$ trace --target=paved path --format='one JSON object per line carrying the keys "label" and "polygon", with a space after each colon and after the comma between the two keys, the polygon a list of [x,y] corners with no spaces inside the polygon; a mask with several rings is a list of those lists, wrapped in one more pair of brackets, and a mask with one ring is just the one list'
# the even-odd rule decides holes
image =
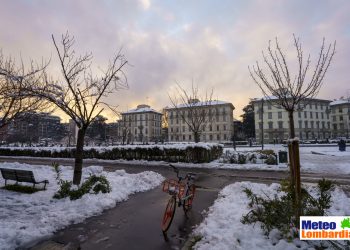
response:
{"label": "paved path", "polygon": [[[189,171],[197,173],[196,183],[198,187],[192,211],[187,220],[181,208],[177,209],[174,220],[168,233],[170,241],[165,242],[160,229],[160,222],[169,196],[161,191],[160,187],[144,193],[140,193],[130,196],[129,200],[117,204],[115,208],[106,211],[101,215],[89,218],[82,223],[72,225],[58,232],[49,239],[45,239],[32,249],[63,249],[75,249],[79,248],[85,249],[181,249],[193,227],[200,223],[205,216],[203,212],[211,206],[216,198],[219,191],[225,186],[231,183],[244,180],[269,183],[277,182],[289,174],[285,171],[230,170],[224,170],[189,168],[180,168],[181,173]],[[168,178],[174,178],[175,174],[169,167],[156,165],[155,166],[119,164],[111,162],[97,162],[92,159],[84,162],[84,166],[95,165],[102,165],[106,170],[111,171],[118,169],[124,169],[130,173],[136,173],[147,170],[155,171]],[[323,177],[335,180],[340,184],[350,184],[346,176],[303,173],[301,178],[306,182],[315,182]],[[35,164],[49,164],[54,160],[50,159],[22,158],[9,158],[1,157],[0,161],[14,161]],[[73,159],[63,159],[58,162],[64,165],[73,165]]]}

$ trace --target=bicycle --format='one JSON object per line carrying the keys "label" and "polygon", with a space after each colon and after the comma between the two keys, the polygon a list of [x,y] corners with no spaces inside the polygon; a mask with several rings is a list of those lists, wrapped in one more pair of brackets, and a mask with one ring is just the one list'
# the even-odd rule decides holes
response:
{"label": "bicycle", "polygon": [[173,220],[175,214],[176,204],[178,207],[182,206],[186,217],[188,212],[192,207],[196,187],[193,183],[197,175],[191,172],[187,173],[185,177],[179,176],[179,169],[174,166],[169,164],[177,175],[178,180],[170,179],[163,181],[163,192],[168,192],[171,196],[168,202],[164,213],[161,227],[165,238],[167,240],[166,234]]}

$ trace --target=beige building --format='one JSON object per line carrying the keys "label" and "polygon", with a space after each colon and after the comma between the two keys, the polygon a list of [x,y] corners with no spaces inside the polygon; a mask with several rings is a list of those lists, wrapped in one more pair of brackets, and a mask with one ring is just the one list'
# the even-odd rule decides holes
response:
{"label": "beige building", "polygon": [[[295,135],[302,140],[323,140],[331,138],[330,101],[319,99],[309,99],[299,105],[297,110],[294,114]],[[278,143],[289,138],[289,121],[288,114],[283,107],[274,104],[274,100],[258,99],[257,98],[252,100],[254,108],[255,128],[257,142],[261,142],[262,132],[264,137],[264,142],[269,143],[278,142]]]}
{"label": "beige building", "polygon": [[132,109],[126,112],[122,112],[122,119],[119,123],[119,130],[120,136],[124,141],[128,143],[135,142],[142,142],[146,143],[152,141],[156,141],[160,140],[161,132],[161,124],[162,114],[156,111],[149,106],[144,104],[138,105],[136,109]]}
{"label": "beige building", "polygon": [[332,137],[335,138],[344,137],[349,138],[350,134],[349,135],[350,125],[350,99],[339,99],[341,100],[337,100],[330,103],[331,111],[332,133]]}
{"label": "beige building", "polygon": [[[191,109],[197,109],[203,111],[207,116],[204,123],[201,124],[199,129],[201,142],[230,142],[233,135],[233,113],[234,107],[232,103],[216,100],[209,102],[200,102],[197,100],[192,100],[195,104],[191,104]],[[194,141],[194,135],[190,128],[183,117],[188,117],[190,113],[189,108],[187,104],[182,104],[175,108],[166,108],[168,128],[168,140],[171,141],[190,142]]]}

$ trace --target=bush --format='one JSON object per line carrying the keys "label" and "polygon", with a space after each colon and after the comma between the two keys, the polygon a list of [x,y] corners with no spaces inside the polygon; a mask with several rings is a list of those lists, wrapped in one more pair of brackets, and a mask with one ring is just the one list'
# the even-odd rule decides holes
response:
{"label": "bush", "polygon": [[[133,148],[127,147],[121,147],[105,148],[99,151],[94,148],[85,149],[83,153],[83,158],[93,158],[111,160],[119,159],[132,160],[168,161],[169,162],[182,162],[201,163],[210,162],[220,157],[223,152],[223,146],[220,144],[205,145],[189,144],[181,148],[179,148],[168,146],[161,148],[159,146],[143,147],[142,146]],[[19,156],[42,157],[65,158],[74,158],[75,154],[75,148],[70,148],[60,149],[59,151],[42,149],[26,149],[20,148],[16,149],[10,148],[0,148],[0,155],[9,156]]]}
{"label": "bush", "polygon": [[[261,222],[261,227],[267,236],[274,229],[278,229],[282,234],[283,238],[291,240],[290,239],[298,237],[296,225],[298,225],[298,221],[295,217],[294,198],[294,193],[288,181],[283,181],[280,190],[285,193],[280,197],[276,195],[272,198],[267,197],[263,198],[256,195],[249,189],[245,189],[244,191],[250,201],[248,206],[252,209],[240,219],[243,224],[254,224],[257,222]],[[305,216],[322,216],[326,215],[326,210],[330,208],[332,202],[331,199],[331,192],[335,186],[331,181],[323,179],[318,182],[317,189],[317,197],[314,197],[309,194],[306,189],[302,188],[301,214]]]}
{"label": "bush", "polygon": [[245,164],[246,162],[246,156],[243,154],[238,154],[238,163],[241,164]]}
{"label": "bush", "polygon": [[88,193],[93,194],[103,193],[107,193],[111,192],[111,188],[109,182],[105,176],[101,176],[91,175],[87,180],[83,182],[81,186],[77,189],[72,189],[73,185],[71,181],[69,181],[59,180],[60,188],[55,194],[52,198],[60,199],[68,197],[72,200],[80,199],[82,196]]}
{"label": "bush", "polygon": [[269,154],[268,156],[267,154],[267,159],[263,162],[266,163],[268,165],[276,165],[277,163],[277,157],[275,155]]}

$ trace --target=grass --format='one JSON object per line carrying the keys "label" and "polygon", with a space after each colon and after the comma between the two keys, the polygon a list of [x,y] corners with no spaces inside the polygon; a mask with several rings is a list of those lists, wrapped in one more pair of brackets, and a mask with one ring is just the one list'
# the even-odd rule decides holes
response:
{"label": "grass", "polygon": [[9,191],[13,191],[23,193],[31,194],[36,192],[42,190],[42,189],[33,188],[32,186],[26,186],[15,184],[10,184],[12,185],[7,185],[1,188]]}

